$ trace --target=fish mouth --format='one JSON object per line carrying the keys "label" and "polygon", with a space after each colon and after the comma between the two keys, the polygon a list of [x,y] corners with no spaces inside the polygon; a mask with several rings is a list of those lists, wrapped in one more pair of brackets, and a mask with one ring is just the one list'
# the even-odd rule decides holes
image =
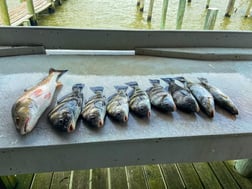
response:
{"label": "fish mouth", "polygon": [[102,122],[104,121],[100,119],[98,122],[97,126],[99,127],[97,128],[103,127],[104,122]]}
{"label": "fish mouth", "polygon": [[128,120],[128,116],[125,115],[123,119],[124,122],[127,122]]}
{"label": "fish mouth", "polygon": [[67,132],[71,133],[72,132],[75,130],[75,123],[72,121],[68,127],[67,130]]}
{"label": "fish mouth", "polygon": [[23,126],[24,127],[19,128],[21,127],[17,127],[17,130],[19,130],[20,134],[23,135],[27,134],[28,131],[27,130],[28,124],[30,120],[30,118],[27,118],[24,123]]}

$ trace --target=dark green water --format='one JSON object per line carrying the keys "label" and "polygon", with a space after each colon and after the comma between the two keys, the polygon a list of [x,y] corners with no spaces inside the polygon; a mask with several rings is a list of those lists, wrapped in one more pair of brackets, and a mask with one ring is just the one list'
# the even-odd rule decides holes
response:
{"label": "dark green water", "polygon": [[[39,16],[39,25],[46,26],[53,26],[81,28],[103,28],[126,29],[160,29],[162,6],[163,0],[154,0],[153,17],[151,24],[146,22],[149,4],[149,0],[145,0],[145,8],[143,13],[140,13],[137,9],[136,4],[137,0],[104,0],[100,1],[88,0],[65,0],[62,6],[58,6],[54,14],[44,14]],[[224,16],[229,0],[212,0],[210,3],[210,7],[219,9],[219,11],[215,26],[215,30],[252,30],[252,17],[248,18],[244,18],[245,13],[248,6],[249,0],[236,0],[235,7],[236,11],[231,18],[225,18]],[[185,14],[182,29],[189,30],[202,30],[206,14],[205,6],[207,1],[205,0],[192,0],[192,2],[186,5]],[[176,21],[178,5],[179,0],[169,0],[167,16],[165,29],[176,29]],[[20,1],[14,0],[8,0],[9,8],[14,6]]]}

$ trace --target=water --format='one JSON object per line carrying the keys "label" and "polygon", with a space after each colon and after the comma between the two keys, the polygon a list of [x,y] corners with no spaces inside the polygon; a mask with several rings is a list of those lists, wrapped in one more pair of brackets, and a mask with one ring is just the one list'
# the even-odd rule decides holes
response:
{"label": "water", "polygon": [[[73,28],[93,28],[126,29],[160,29],[162,6],[163,0],[155,0],[154,5],[152,22],[147,24],[147,13],[149,5],[149,0],[145,0],[145,8],[143,13],[140,13],[136,5],[137,0],[105,0],[101,1],[85,0],[65,0],[62,6],[58,6],[54,14],[44,14],[39,16],[39,25],[46,26],[75,27]],[[229,0],[212,0],[210,3],[210,7],[219,9],[219,11],[215,26],[215,30],[252,30],[252,17],[248,18],[243,18],[248,5],[249,0],[236,0],[235,6],[236,12],[229,18],[225,18],[224,16]],[[202,30],[205,19],[206,11],[205,7],[206,3],[206,0],[192,0],[192,3],[186,5],[185,14],[182,29],[189,30]],[[176,20],[178,4],[179,0],[170,0],[169,2],[166,23],[165,29],[170,30],[176,29]],[[16,0],[8,0],[9,7],[13,7],[20,2]]]}

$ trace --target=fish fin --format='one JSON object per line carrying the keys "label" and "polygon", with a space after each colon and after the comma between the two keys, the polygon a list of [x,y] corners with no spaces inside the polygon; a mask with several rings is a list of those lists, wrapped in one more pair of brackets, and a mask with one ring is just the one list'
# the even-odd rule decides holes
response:
{"label": "fish fin", "polygon": [[127,95],[128,95],[129,98],[131,98],[132,94],[133,96],[134,90],[135,89],[133,89],[129,91]]}
{"label": "fish fin", "polygon": [[172,78],[161,78],[161,80],[162,80],[168,84],[173,83],[175,83],[175,80]]}
{"label": "fish fin", "polygon": [[202,77],[198,77],[198,80],[202,83],[208,83],[208,80],[207,79]]}
{"label": "fish fin", "polygon": [[174,79],[179,81],[183,83],[187,82],[186,81],[186,79],[182,76],[178,77],[175,77]]}
{"label": "fish fin", "polygon": [[113,94],[107,98],[108,103],[109,102],[118,94],[115,94],[117,93]]}
{"label": "fish fin", "polygon": [[156,85],[160,85],[160,80],[158,79],[149,79],[150,83],[154,86]]}
{"label": "fish fin", "polygon": [[59,72],[59,74],[57,78],[58,79],[65,73],[69,70],[59,70],[52,68],[49,69],[49,74],[56,72]]}
{"label": "fish fin", "polygon": [[63,84],[61,82],[57,82],[56,88],[59,89],[63,87]]}
{"label": "fish fin", "polygon": [[128,86],[114,86],[114,87],[117,91],[121,91],[122,90],[126,92],[128,88]]}
{"label": "fish fin", "polygon": [[139,85],[138,84],[136,81],[132,81],[130,82],[124,83],[127,85],[133,88]]}
{"label": "fish fin", "polygon": [[104,87],[102,86],[97,86],[95,87],[90,87],[90,91],[91,89],[95,94],[102,93],[103,93]]}
{"label": "fish fin", "polygon": [[75,84],[72,86],[72,91],[82,91],[85,86],[85,84],[79,83]]}

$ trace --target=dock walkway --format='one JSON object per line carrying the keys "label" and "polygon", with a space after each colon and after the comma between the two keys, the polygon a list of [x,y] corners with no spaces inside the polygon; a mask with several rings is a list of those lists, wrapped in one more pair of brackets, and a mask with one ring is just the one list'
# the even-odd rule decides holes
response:
{"label": "dock walkway", "polygon": [[127,188],[136,189],[164,189],[168,188],[177,189],[188,188],[199,189],[203,188],[208,189],[247,189],[252,188],[252,180],[241,176],[237,173],[235,171],[233,167],[233,161],[227,161],[223,162],[188,163],[170,164],[161,164],[138,166],[133,166],[110,168],[91,169],[74,171],[60,172],[54,172],[31,174],[17,175],[18,184],[16,188],[19,189],[23,188],[32,189],[37,189],[43,187],[45,189],[66,189],[70,188],[75,189],[85,188],[94,189],[98,188],[101,189],[129,189]]}
{"label": "dock walkway", "polygon": [[[28,12],[27,8],[26,1],[21,2],[17,7],[13,7],[15,8],[9,10],[9,14],[10,22],[11,26],[18,26],[28,21],[34,16]],[[54,7],[54,3],[58,1],[59,0],[33,0],[33,2],[35,14],[38,14],[47,9],[50,7]],[[0,26],[3,25],[3,24],[0,17]]]}

